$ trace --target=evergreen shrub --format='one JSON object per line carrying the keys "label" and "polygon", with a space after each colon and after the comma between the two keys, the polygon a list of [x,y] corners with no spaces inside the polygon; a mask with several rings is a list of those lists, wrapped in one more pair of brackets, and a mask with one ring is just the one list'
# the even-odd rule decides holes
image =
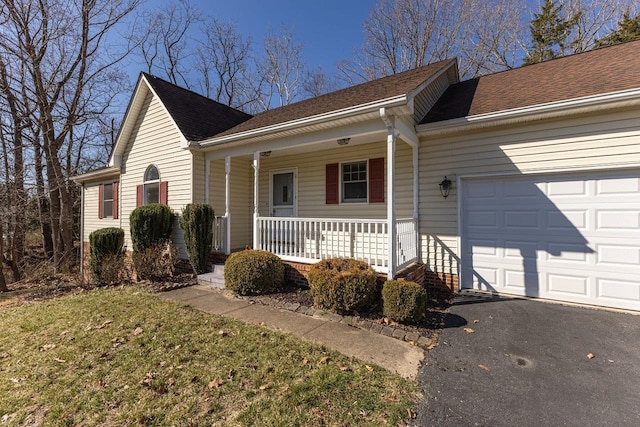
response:
{"label": "evergreen shrub", "polygon": [[233,254],[226,260],[224,271],[225,287],[241,295],[257,295],[271,293],[280,289],[284,283],[285,267],[281,259],[276,255],[266,251],[258,250],[244,250]]}
{"label": "evergreen shrub", "polygon": [[209,271],[208,260],[212,245],[214,217],[214,210],[210,205],[193,203],[186,206],[179,220],[179,225],[183,231],[186,248],[190,262],[194,270],[198,275]]}
{"label": "evergreen shrub", "polygon": [[[104,286],[118,280],[117,268],[120,261],[124,269],[124,229],[113,227],[97,229],[91,233],[89,237],[90,245],[90,256],[89,265],[92,279],[97,286]],[[107,263],[110,268],[105,268]]]}
{"label": "evergreen shrub", "polygon": [[422,286],[415,282],[403,280],[389,280],[384,283],[382,291],[383,307],[383,312],[385,316],[394,321],[402,323],[416,323],[423,319],[426,313],[427,307],[427,292]]}

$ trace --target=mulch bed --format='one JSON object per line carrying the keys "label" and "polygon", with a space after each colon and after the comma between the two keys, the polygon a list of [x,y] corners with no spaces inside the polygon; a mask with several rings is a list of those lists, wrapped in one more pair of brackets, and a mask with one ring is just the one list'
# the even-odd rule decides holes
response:
{"label": "mulch bed", "polygon": [[450,305],[450,295],[437,292],[430,292],[426,316],[420,323],[413,325],[406,325],[391,321],[383,315],[381,306],[373,306],[369,312],[349,313],[341,315],[314,307],[313,299],[308,288],[288,287],[279,292],[267,295],[259,296],[243,297],[253,302],[276,307],[312,316],[319,316],[360,328],[406,341],[427,349],[431,349],[436,345],[439,334],[443,327],[446,313]]}

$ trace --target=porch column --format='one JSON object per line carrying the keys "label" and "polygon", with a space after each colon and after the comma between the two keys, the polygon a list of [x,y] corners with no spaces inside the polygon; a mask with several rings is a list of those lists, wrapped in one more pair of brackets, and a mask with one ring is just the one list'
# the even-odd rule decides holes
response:
{"label": "porch column", "polygon": [[388,278],[392,280],[396,269],[396,225],[395,202],[394,192],[395,164],[396,133],[393,116],[390,120],[390,125],[387,129],[388,133],[387,138],[387,204],[388,252]]}
{"label": "porch column", "polygon": [[419,218],[419,146],[412,146],[413,164],[413,219],[417,222]]}
{"label": "porch column", "polygon": [[230,254],[231,244],[231,233],[230,210],[230,180],[231,164],[230,157],[226,155],[225,160],[225,219],[225,252],[228,256]]}
{"label": "porch column", "polygon": [[210,181],[210,160],[207,158],[205,158],[205,203],[209,205],[210,198],[209,194],[210,188],[209,179]]}
{"label": "porch column", "polygon": [[259,210],[259,178],[260,156],[260,152],[256,151],[255,150],[253,159],[254,179],[254,211],[253,218],[254,222],[253,229],[253,249],[257,249],[259,242],[258,224]]}

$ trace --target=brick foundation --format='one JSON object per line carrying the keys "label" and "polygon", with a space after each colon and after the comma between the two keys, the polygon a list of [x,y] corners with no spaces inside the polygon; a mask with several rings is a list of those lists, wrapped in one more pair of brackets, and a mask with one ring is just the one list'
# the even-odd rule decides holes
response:
{"label": "brick foundation", "polygon": [[425,287],[448,292],[453,293],[457,292],[459,288],[458,275],[443,273],[439,273],[431,271],[427,271],[425,275],[425,279],[424,283]]}

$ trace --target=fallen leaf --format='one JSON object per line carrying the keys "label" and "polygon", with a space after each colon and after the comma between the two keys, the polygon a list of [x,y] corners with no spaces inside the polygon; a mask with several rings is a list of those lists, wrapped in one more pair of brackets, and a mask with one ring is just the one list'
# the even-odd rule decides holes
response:
{"label": "fallen leaf", "polygon": [[144,329],[140,327],[138,327],[133,331],[133,335],[136,336],[142,334],[144,331]]}
{"label": "fallen leaf", "polygon": [[302,364],[305,365],[308,363],[308,359],[307,358],[303,358],[302,360]]}
{"label": "fallen leaf", "polygon": [[345,366],[342,366],[338,369],[341,369],[339,370],[344,372],[348,371],[352,371],[351,370],[349,367]]}
{"label": "fallen leaf", "polygon": [[614,363],[614,360],[609,359],[608,362],[610,363]]}
{"label": "fallen leaf", "polygon": [[493,319],[493,315],[492,317],[490,314],[489,319]]}
{"label": "fallen leaf", "polygon": [[474,318],[473,323],[478,323],[481,321],[477,319],[475,319]]}
{"label": "fallen leaf", "polygon": [[591,353],[590,352],[587,356],[588,359],[591,359],[596,358],[594,357],[596,356]]}
{"label": "fallen leaf", "polygon": [[63,359],[57,357],[53,359],[55,361],[59,363],[67,363],[67,361]]}
{"label": "fallen leaf", "polygon": [[463,330],[468,333],[470,334],[476,332],[471,328],[465,327]]}
{"label": "fallen leaf", "polygon": [[394,396],[388,396],[386,399],[391,402],[394,402],[395,403],[400,401],[399,398],[398,398]]}
{"label": "fallen leaf", "polygon": [[327,363],[330,359],[330,357],[329,356],[325,356],[321,358],[320,362],[321,364],[323,363]]}
{"label": "fallen leaf", "polygon": [[416,413],[413,409],[409,408],[407,408],[408,417],[411,419],[415,419],[416,417]]}
{"label": "fallen leaf", "polygon": [[226,337],[229,336],[229,333],[225,331],[221,330],[217,333],[222,337]]}
{"label": "fallen leaf", "polygon": [[225,382],[221,379],[215,379],[208,383],[208,388],[212,389],[215,388],[219,388]]}
{"label": "fallen leaf", "polygon": [[39,348],[40,352],[56,348],[56,345],[54,344],[46,344]]}
{"label": "fallen leaf", "polygon": [[375,369],[374,368],[368,365],[365,365],[366,369],[370,372],[371,372]]}
{"label": "fallen leaf", "polygon": [[484,370],[486,371],[490,371],[490,367],[489,369],[487,366],[480,364],[478,366],[479,368]]}
{"label": "fallen leaf", "polygon": [[100,325],[101,326],[96,326],[94,329],[100,330],[98,329],[103,329],[114,321],[111,320],[107,320]]}
{"label": "fallen leaf", "polygon": [[417,346],[417,343],[414,341],[409,341],[408,344],[412,346]]}
{"label": "fallen leaf", "polygon": [[264,384],[262,385],[258,388],[262,391],[263,391],[270,387],[270,385],[268,384]]}
{"label": "fallen leaf", "polygon": [[435,348],[437,345],[438,344],[434,342],[430,344],[427,348],[427,350],[431,350]]}
{"label": "fallen leaf", "polygon": [[100,355],[100,359],[105,360],[107,357],[108,359],[109,353],[105,352]]}

